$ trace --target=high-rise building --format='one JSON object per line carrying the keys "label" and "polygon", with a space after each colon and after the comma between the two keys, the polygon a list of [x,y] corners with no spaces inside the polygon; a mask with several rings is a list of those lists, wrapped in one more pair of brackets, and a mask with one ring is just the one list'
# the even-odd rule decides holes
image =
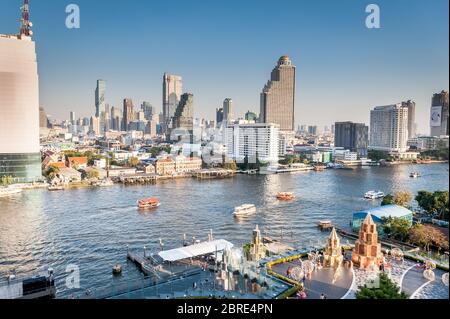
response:
{"label": "high-rise building", "polygon": [[407,151],[408,129],[408,108],[403,107],[402,104],[394,104],[396,105],[381,106],[375,107],[375,109],[371,111],[370,120],[370,144],[369,148],[375,150],[401,153]]}
{"label": "high-rise building", "polygon": [[416,127],[415,116],[416,104],[413,100],[409,100],[405,102],[402,102],[402,106],[408,109],[408,139],[410,139],[416,137]]}
{"label": "high-rise building", "polygon": [[106,82],[103,80],[99,79],[98,81],[97,79],[97,86],[95,92],[95,99],[96,113],[96,117],[101,117],[105,112],[106,111],[105,102]]}
{"label": "high-rise building", "polygon": [[25,2],[22,8],[22,26],[19,35],[0,35],[0,177],[9,176],[13,178],[15,182],[31,182],[42,179],[39,133],[40,120],[39,107],[39,82],[35,44],[32,38],[31,23],[29,19],[29,9],[28,2]]}
{"label": "high-rise building", "polygon": [[100,135],[101,133],[101,123],[100,118],[95,116],[96,117],[91,117],[90,124],[90,131],[95,135]]}
{"label": "high-rise building", "polygon": [[282,56],[279,60],[277,65],[272,72],[271,79],[266,85],[261,93],[260,108],[261,108],[259,121],[262,123],[274,123],[280,125],[280,129],[283,131],[294,131],[295,127],[295,96],[296,68],[292,63],[288,56]]}
{"label": "high-rise building", "polygon": [[449,136],[449,129],[450,125],[449,118],[449,93],[443,90],[441,93],[437,93],[433,95],[432,99],[431,116],[430,127],[431,125],[431,136]]}
{"label": "high-rise building", "polygon": [[75,112],[71,111],[70,114],[70,122],[72,125],[76,125]]}
{"label": "high-rise building", "polygon": [[223,116],[225,121],[229,122],[233,120],[234,119],[233,108],[233,100],[230,98],[226,98],[223,103]]}
{"label": "high-rise building", "polygon": [[39,107],[39,124],[40,128],[47,128],[49,127],[49,123],[47,115],[43,107]]}
{"label": "high-rise building", "polygon": [[217,109],[216,110],[216,120],[217,124],[219,124],[223,122],[224,118],[224,112],[223,108],[219,108]]}
{"label": "high-rise building", "polygon": [[146,119],[150,121],[153,120],[154,113],[154,109],[150,102],[148,102],[144,101],[141,106],[141,110],[144,112],[145,116]]}
{"label": "high-rise building", "polygon": [[182,90],[183,90],[182,77],[176,75],[172,75],[165,73],[163,77],[163,110],[164,120],[163,129],[166,133],[170,125],[172,118],[174,115],[181,98]]}
{"label": "high-rise building", "polygon": [[258,117],[256,113],[249,111],[245,114],[245,120],[248,121],[257,121],[258,119]]}
{"label": "high-rise building", "polygon": [[317,136],[318,134],[318,127],[316,126],[308,126],[308,134],[313,136]]}
{"label": "high-rise building", "polygon": [[173,118],[173,128],[181,129],[185,129],[189,131],[193,131],[193,122],[194,102],[193,98],[194,98],[193,94],[188,93],[184,93],[182,96]]}
{"label": "high-rise building", "polygon": [[369,127],[362,123],[344,122],[338,122],[334,124],[335,130],[335,147],[342,147],[351,151],[357,153],[360,158],[365,158],[368,156],[369,132]]}
{"label": "high-rise building", "polygon": [[256,158],[263,162],[278,163],[280,152],[280,132],[279,125],[275,124],[259,123],[243,123],[241,124],[228,124],[225,131],[225,143],[227,147],[227,157],[231,158],[239,162],[245,162],[245,158],[250,163],[256,163]]}
{"label": "high-rise building", "polygon": [[126,98],[123,102],[123,119],[122,130],[124,131],[128,131],[128,126],[131,122],[135,120],[135,115],[134,106],[132,100],[133,99]]}

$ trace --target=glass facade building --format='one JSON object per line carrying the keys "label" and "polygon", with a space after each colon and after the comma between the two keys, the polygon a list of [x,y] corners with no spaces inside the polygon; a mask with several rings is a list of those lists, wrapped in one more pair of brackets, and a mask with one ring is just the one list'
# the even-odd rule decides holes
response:
{"label": "glass facade building", "polygon": [[27,154],[0,154],[0,178],[6,176],[12,177],[15,183],[25,183],[34,182],[42,180],[41,165],[41,153],[29,153]]}

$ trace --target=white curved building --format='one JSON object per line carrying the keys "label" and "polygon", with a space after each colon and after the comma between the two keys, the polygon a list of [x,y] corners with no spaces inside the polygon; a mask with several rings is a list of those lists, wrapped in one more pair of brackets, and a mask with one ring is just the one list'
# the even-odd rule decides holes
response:
{"label": "white curved building", "polygon": [[39,89],[37,63],[35,45],[31,37],[24,35],[0,35],[0,176],[12,176],[16,182],[29,182],[41,179],[41,166],[39,132]]}

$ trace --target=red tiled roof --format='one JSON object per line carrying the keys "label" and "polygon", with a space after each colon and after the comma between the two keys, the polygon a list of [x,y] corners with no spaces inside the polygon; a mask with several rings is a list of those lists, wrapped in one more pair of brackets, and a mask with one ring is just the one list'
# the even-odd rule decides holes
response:
{"label": "red tiled roof", "polygon": [[71,163],[83,164],[87,164],[88,162],[88,158],[86,157],[69,157],[68,160]]}

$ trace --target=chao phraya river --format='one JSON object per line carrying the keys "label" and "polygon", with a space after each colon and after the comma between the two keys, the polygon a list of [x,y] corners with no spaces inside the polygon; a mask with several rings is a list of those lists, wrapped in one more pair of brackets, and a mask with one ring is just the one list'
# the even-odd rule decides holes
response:
{"label": "chao phraya river", "polygon": [[[4,278],[14,268],[19,276],[31,275],[52,267],[56,272],[59,296],[67,296],[68,292],[64,286],[66,266],[73,264],[80,268],[81,289],[98,289],[116,283],[137,280],[142,277],[134,266],[126,263],[126,249],[142,249],[145,245],[149,252],[158,252],[160,237],[167,249],[181,246],[184,233],[190,240],[194,235],[198,239],[205,240],[210,229],[214,231],[214,237],[228,240],[237,246],[249,241],[256,224],[260,226],[264,235],[280,238],[283,233],[283,240],[295,247],[307,247],[327,235],[316,228],[319,220],[330,220],[339,227],[348,227],[353,212],[380,205],[379,201],[369,202],[362,199],[364,193],[370,190],[380,190],[388,194],[396,191],[449,190],[448,164],[433,164],[412,166],[374,167],[351,170],[332,170],[281,175],[237,176],[231,179],[221,180],[199,181],[193,179],[171,180],[148,186],[115,186],[108,188],[85,189],[57,192],[50,192],[46,190],[31,190],[15,197],[0,199],[0,279]],[[238,223],[231,215],[234,207],[247,203],[254,204],[258,207],[258,215]],[[154,195],[160,199],[162,206],[153,212],[141,213],[136,209],[136,200]],[[280,202],[275,199],[276,194],[282,191],[294,191],[298,199],[292,202]],[[123,277],[112,279],[111,268],[116,262],[125,265]],[[414,180],[408,176],[413,171],[421,172],[422,177]]]}

